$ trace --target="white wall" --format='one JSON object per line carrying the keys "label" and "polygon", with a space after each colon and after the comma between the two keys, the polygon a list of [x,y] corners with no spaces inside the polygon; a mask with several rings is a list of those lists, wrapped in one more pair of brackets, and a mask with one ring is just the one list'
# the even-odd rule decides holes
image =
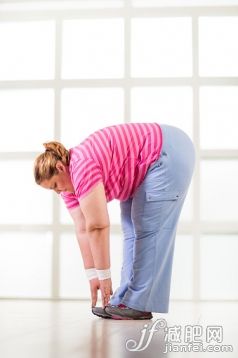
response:
{"label": "white wall", "polygon": [[[0,213],[0,297],[57,298],[89,298],[89,291],[71,219],[58,196],[37,186],[33,177],[33,160],[43,149],[42,143],[52,139],[62,141],[68,148],[77,144],[90,133],[98,128],[117,123],[155,121],[179,126],[189,134],[194,142],[198,158],[192,183],[181,216],[175,249],[171,299],[238,299],[237,265],[236,254],[238,247],[238,142],[237,138],[238,122],[238,1],[202,1],[203,7],[197,7],[198,2],[180,1],[166,1],[167,8],[164,1],[74,1],[33,1],[29,2],[9,1],[0,4],[0,161],[1,169],[0,184],[1,190]],[[119,201],[113,201],[108,205],[111,222],[111,253],[113,286],[115,290],[119,282],[122,248],[122,236],[120,226]]]}

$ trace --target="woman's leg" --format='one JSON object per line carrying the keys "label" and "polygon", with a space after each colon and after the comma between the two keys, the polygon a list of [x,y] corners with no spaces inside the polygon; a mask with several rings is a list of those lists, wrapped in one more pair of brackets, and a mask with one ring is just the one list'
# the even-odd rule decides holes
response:
{"label": "woman's leg", "polygon": [[128,199],[127,201],[120,201],[121,215],[121,223],[123,234],[123,260],[122,264],[121,273],[120,285],[113,294],[110,299],[110,304],[114,305],[118,305],[121,301],[121,300],[128,288],[128,285],[131,279],[132,274],[133,254],[135,235],[134,228],[131,217],[131,213],[132,199]]}
{"label": "woman's leg", "polygon": [[164,125],[162,129],[164,141],[159,159],[151,165],[142,184],[138,187],[133,197],[131,211],[135,233],[134,254],[133,259],[132,276],[127,289],[121,301],[126,306],[142,311],[159,312],[168,312],[173,257],[176,231],[179,218],[192,176],[195,160],[195,153],[193,145],[189,137],[182,131],[175,127]]}

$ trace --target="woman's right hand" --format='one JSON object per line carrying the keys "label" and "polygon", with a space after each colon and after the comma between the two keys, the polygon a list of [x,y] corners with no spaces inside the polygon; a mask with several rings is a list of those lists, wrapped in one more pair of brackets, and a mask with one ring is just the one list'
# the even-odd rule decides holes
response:
{"label": "woman's right hand", "polygon": [[98,296],[98,290],[100,290],[100,282],[98,278],[94,278],[89,281],[90,285],[91,297],[92,307],[95,307],[97,302]]}

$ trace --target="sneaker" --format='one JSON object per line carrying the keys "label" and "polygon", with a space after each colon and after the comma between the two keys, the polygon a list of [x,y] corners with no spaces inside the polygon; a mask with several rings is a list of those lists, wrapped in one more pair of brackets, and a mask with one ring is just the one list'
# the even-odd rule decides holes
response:
{"label": "sneaker", "polygon": [[98,316],[102,318],[112,318],[111,315],[106,312],[105,309],[104,309],[101,307],[92,307],[92,312],[93,314]]}
{"label": "sneaker", "polygon": [[153,317],[151,313],[152,312],[145,312],[134,309],[127,306],[123,304],[116,305],[112,305],[108,304],[110,305],[105,306],[105,309],[106,313],[110,314],[112,319],[118,319],[133,320],[137,320],[152,319]]}

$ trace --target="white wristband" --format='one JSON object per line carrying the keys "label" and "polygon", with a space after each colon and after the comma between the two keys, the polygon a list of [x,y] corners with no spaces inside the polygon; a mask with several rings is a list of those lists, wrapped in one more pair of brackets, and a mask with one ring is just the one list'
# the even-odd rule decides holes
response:
{"label": "white wristband", "polygon": [[96,269],[97,275],[99,280],[102,280],[110,278],[111,276],[110,267],[109,269],[101,270]]}
{"label": "white wristband", "polygon": [[97,278],[97,273],[95,268],[88,268],[90,269],[85,269],[86,274],[89,281],[90,280],[96,278]]}

